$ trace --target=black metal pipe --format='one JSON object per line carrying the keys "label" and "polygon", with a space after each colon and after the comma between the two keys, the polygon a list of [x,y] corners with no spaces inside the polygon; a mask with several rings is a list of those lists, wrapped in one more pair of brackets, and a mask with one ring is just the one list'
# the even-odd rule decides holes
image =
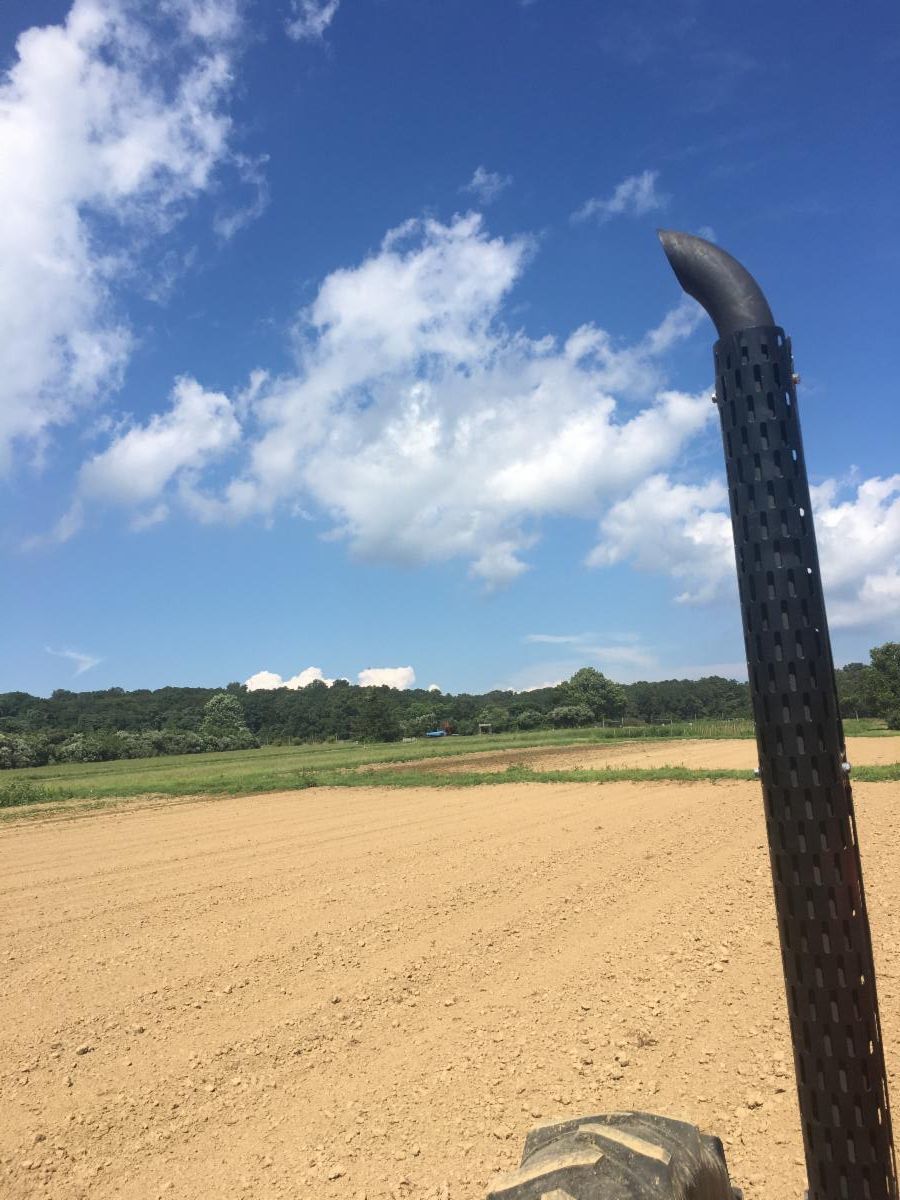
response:
{"label": "black metal pipe", "polygon": [[703,239],[667,231],[659,235],[680,283],[710,314],[720,335],[715,347],[716,400],[721,420],[744,632],[810,1196],[812,1200],[898,1200],[897,1179],[871,941],[844,738],[839,709],[799,421],[791,347],[757,283],[735,259]]}
{"label": "black metal pipe", "polygon": [[714,244],[701,238],[675,231],[661,230],[659,236],[670,263],[682,288],[704,307],[715,324],[720,338],[729,337],[739,330],[761,326],[774,326],[774,320],[766,298],[756,281],[736,259]]}

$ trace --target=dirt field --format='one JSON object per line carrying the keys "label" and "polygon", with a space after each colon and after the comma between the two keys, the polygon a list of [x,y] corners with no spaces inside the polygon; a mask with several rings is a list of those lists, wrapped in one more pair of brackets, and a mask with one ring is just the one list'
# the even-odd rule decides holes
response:
{"label": "dirt field", "polygon": [[[462,756],[444,757],[401,764],[385,764],[385,769],[431,770],[450,773],[474,770],[490,772],[501,771],[511,764],[525,764],[536,770],[679,766],[699,768],[745,769],[750,773],[757,765],[756,743],[754,739],[668,740],[636,740],[605,743],[579,744],[550,749],[539,747],[497,751],[484,750]],[[900,737],[849,737],[847,744],[850,765],[878,765],[900,762]]]}
{"label": "dirt field", "polygon": [[[552,1117],[638,1107],[684,1117],[722,1135],[734,1178],[752,1200],[800,1199],[804,1178],[760,796],[753,782],[710,785],[510,785],[462,790],[324,790],[143,808],[7,825],[0,831],[3,966],[0,989],[0,1192],[4,1197],[181,1198],[480,1197],[495,1169],[514,1166],[528,1126]],[[896,1098],[900,1032],[897,978],[900,967],[900,784],[873,784],[855,789],[890,1071]]]}

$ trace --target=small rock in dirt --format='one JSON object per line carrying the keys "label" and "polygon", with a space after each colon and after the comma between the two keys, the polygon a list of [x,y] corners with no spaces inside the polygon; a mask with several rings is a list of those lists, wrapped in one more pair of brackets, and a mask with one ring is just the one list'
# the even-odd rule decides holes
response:
{"label": "small rock in dirt", "polygon": [[495,1127],[492,1131],[493,1136],[499,1140],[508,1140],[511,1136],[511,1130],[504,1127]]}
{"label": "small rock in dirt", "polygon": [[90,1044],[85,1043],[75,1048],[75,1054],[80,1056],[91,1052],[93,1048]]}

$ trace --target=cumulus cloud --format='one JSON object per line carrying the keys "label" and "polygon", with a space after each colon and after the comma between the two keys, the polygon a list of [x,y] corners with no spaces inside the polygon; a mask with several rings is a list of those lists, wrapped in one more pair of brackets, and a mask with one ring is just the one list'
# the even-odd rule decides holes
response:
{"label": "cumulus cloud", "polygon": [[86,498],[99,498],[134,506],[156,499],[173,480],[186,470],[199,468],[232,447],[240,436],[240,427],[228,398],[223,393],[207,392],[193,379],[181,378],[176,381],[168,410],[118,435],[107,448],[84,464],[80,473],[79,493]]}
{"label": "cumulus cloud", "polygon": [[[601,539],[587,561],[597,567],[627,562],[639,569],[666,572],[685,586],[677,599],[683,602],[707,601],[733,593],[735,586],[734,554],[725,487],[717,479],[698,486],[674,483],[664,475],[653,475],[612,507],[600,523]],[[900,618],[900,474],[884,478],[871,478],[855,485],[844,499],[847,487],[832,479],[810,490],[830,625],[833,629],[875,627]]]}
{"label": "cumulus cloud", "polygon": [[[314,682],[321,682],[330,687],[336,680],[325,677],[320,667],[308,667],[292,677],[286,679],[276,673],[266,670],[258,672],[245,681],[245,686],[250,690],[267,690],[283,688],[294,690],[299,690]],[[367,668],[358,672],[357,679],[360,686],[386,686],[402,690],[412,687],[415,682],[415,670],[410,666],[405,667]]]}
{"label": "cumulus cloud", "polygon": [[102,658],[71,649],[56,650],[49,647],[44,647],[48,654],[69,660],[75,664],[74,676],[79,676],[102,662]]}
{"label": "cumulus cloud", "polygon": [[680,602],[709,600],[721,594],[726,581],[731,581],[735,573],[730,522],[718,509],[728,499],[724,483],[714,479],[700,486],[674,483],[665,474],[654,474],[642,482],[631,494],[614,504],[601,522],[601,540],[586,559],[591,566],[610,566],[626,561],[639,569],[665,572],[687,585],[677,598]]}
{"label": "cumulus cloud", "polygon": [[294,15],[287,23],[286,28],[290,37],[296,40],[320,40],[335,16],[341,0],[292,0],[292,11]]}
{"label": "cumulus cloud", "polygon": [[870,478],[858,484],[853,495],[841,500],[841,485],[832,479],[811,490],[812,510],[819,544],[830,624],[835,628],[876,625],[897,619],[900,614],[900,478],[900,474],[884,478]]}
{"label": "cumulus cloud", "polygon": [[[107,448],[82,464],[73,504],[50,536],[51,540],[65,541],[80,529],[86,505],[92,501],[116,504],[133,509],[132,529],[142,530],[162,522],[170,513],[170,504],[163,496],[177,493],[179,482],[190,493],[189,482],[195,473],[228,451],[240,438],[240,427],[229,399],[223,393],[205,392],[194,379],[182,378],[176,381],[167,411],[117,433]],[[36,545],[46,539],[32,539]]]}
{"label": "cumulus cloud", "polygon": [[579,222],[593,219],[602,225],[617,216],[642,216],[652,211],[664,208],[668,202],[668,197],[657,190],[658,171],[646,170],[639,174],[630,176],[620,182],[607,198],[596,197],[588,200],[572,215],[572,219]]}
{"label": "cumulus cloud", "polygon": [[256,673],[245,681],[248,691],[281,689],[298,690],[307,686],[313,682],[321,682],[329,687],[334,683],[334,679],[329,679],[325,677],[321,669],[317,667],[309,667],[298,672],[295,676],[284,679],[279,674],[265,670]]}
{"label": "cumulus cloud", "polygon": [[441,692],[442,690],[440,686],[434,683],[428,685],[427,691],[432,692]]}
{"label": "cumulus cloud", "polygon": [[700,309],[692,302],[681,303],[644,337],[625,345],[594,325],[581,326],[563,340],[530,338],[501,321],[504,303],[534,250],[530,239],[490,237],[477,213],[449,221],[411,221],[388,233],[379,249],[359,265],[329,274],[296,326],[297,370],[278,378],[259,370],[232,406],[249,432],[242,442],[243,467],[218,489],[196,471],[179,478],[178,500],[203,521],[270,518],[279,510],[329,518],[332,537],[344,538],[354,553],[371,560],[416,564],[464,558],[473,577],[491,587],[510,582],[527,569],[526,552],[536,539],[539,519],[554,515],[597,516],[605,504],[672,462],[711,417],[708,399],[665,389],[662,359],[669,347],[693,332]]}
{"label": "cumulus cloud", "polygon": [[480,165],[476,169],[472,178],[461,190],[471,194],[483,205],[487,205],[497,198],[512,182],[512,176],[489,171],[484,166]]}
{"label": "cumulus cloud", "polygon": [[362,670],[358,673],[358,681],[361,686],[386,686],[402,690],[412,687],[415,682],[415,670],[410,666],[405,667],[383,668],[369,668]]}
{"label": "cumulus cloud", "polygon": [[144,9],[125,0],[75,0],[64,24],[27,29],[18,39],[15,59],[0,83],[0,354],[0,472],[9,469],[17,445],[39,454],[50,430],[119,384],[134,340],[115,303],[115,287],[137,271],[136,249],[175,224],[188,200],[209,189],[216,167],[227,157],[231,122],[222,108],[231,84],[231,48],[238,21],[234,0],[174,0]]}

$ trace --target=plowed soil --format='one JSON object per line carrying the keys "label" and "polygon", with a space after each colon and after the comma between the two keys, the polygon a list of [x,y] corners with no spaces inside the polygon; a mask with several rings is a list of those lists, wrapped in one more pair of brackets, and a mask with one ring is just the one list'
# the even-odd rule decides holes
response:
{"label": "plowed soil", "polygon": [[[696,768],[745,769],[750,773],[758,764],[755,739],[728,739],[690,740],[641,739],[570,745],[557,748],[535,747],[497,751],[483,750],[460,756],[443,756],[400,764],[384,764],[384,769],[447,772],[477,771],[498,772],[513,764],[524,764],[535,770],[559,770],[677,766]],[[900,762],[900,736],[848,738],[847,751],[851,765],[879,765]]]}
{"label": "plowed soil", "polygon": [[[5,1198],[181,1198],[480,1197],[495,1171],[516,1165],[527,1128],[552,1118],[635,1107],[686,1118],[723,1137],[732,1174],[751,1200],[781,1200],[802,1195],[801,1147],[760,795],[755,783],[506,785],[461,790],[324,790],[146,807],[5,825],[0,832],[0,963],[0,1194]],[[889,1071],[895,1089],[900,1054],[900,849],[900,785],[857,785],[856,796]]]}

